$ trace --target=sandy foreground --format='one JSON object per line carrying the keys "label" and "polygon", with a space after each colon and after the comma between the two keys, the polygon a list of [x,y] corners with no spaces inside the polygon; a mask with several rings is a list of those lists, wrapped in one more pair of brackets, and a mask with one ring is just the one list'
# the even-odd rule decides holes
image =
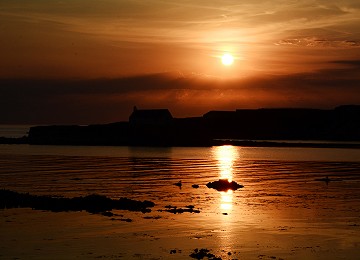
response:
{"label": "sandy foreground", "polygon": [[[93,194],[102,195],[112,199],[127,198],[141,201],[148,200],[155,203],[150,212],[131,211],[116,207],[105,214],[92,214],[81,208],[71,209],[84,211],[60,212],[56,213],[47,208],[32,210],[30,205],[22,205],[27,208],[0,209],[0,259],[189,259],[197,252],[205,252],[222,259],[359,259],[360,245],[360,164],[359,150],[281,148],[244,148],[223,146],[210,148],[183,148],[167,150],[111,148],[95,149],[98,154],[88,155],[89,147],[52,147],[52,151],[39,147],[22,147],[31,150],[20,154],[3,154],[0,158],[0,186],[17,192],[71,198]],[[234,180],[244,187],[234,191],[219,191],[206,185],[220,179]],[[194,207],[194,211],[185,210],[179,211],[172,209],[189,209],[190,205]],[[51,154],[38,154],[39,149]]]}
{"label": "sandy foreground", "polygon": [[[354,222],[355,218],[341,218],[333,219],[333,223],[325,223],[321,224],[310,219],[306,222],[304,217],[283,219],[281,227],[265,214],[259,214],[248,221],[249,215],[237,216],[230,214],[215,214],[218,220],[209,225],[204,224],[204,217],[200,214],[171,214],[167,212],[153,212],[145,214],[137,212],[116,211],[117,215],[111,218],[97,214],[90,214],[86,212],[61,212],[57,213],[27,209],[6,209],[0,211],[1,220],[0,247],[0,259],[7,259],[156,259],[191,259],[190,255],[196,249],[206,248],[216,256],[225,259],[356,259],[360,244],[360,226]],[[131,222],[124,221],[131,218]]]}

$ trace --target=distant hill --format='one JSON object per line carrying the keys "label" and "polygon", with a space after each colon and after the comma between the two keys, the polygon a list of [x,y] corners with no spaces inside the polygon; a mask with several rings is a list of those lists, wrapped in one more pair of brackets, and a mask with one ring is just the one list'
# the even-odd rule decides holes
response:
{"label": "distant hill", "polygon": [[301,108],[257,109],[238,109],[234,111],[211,111],[200,117],[184,118],[173,118],[170,112],[166,109],[151,109],[145,110],[135,108],[128,121],[109,124],[82,126],[72,125],[50,126],[38,126],[30,128],[28,139],[30,144],[92,145],[135,145],[158,146],[207,146],[219,143],[219,140],[315,140],[342,141],[360,141],[360,106],[354,105],[345,105],[330,110]]}

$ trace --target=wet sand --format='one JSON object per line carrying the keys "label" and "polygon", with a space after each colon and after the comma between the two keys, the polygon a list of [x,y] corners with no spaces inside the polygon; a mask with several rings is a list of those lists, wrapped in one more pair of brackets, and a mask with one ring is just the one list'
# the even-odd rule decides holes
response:
{"label": "wet sand", "polygon": [[[190,213],[175,214],[165,211],[161,205],[155,207],[150,213],[132,212],[124,210],[113,210],[114,216],[110,217],[86,212],[56,212],[28,209],[10,209],[0,210],[1,227],[0,240],[0,258],[9,259],[114,259],[191,259],[189,255],[196,249],[207,248],[213,254],[224,259],[356,259],[360,244],[360,229],[359,208],[350,209],[340,208],[335,212],[334,205],[321,205],[314,199],[291,205],[288,197],[264,192],[261,196],[256,196],[250,201],[237,196],[237,190],[231,209],[221,205],[213,207],[200,207],[200,214]],[[214,193],[215,196],[226,196],[226,193]],[[131,222],[123,221],[131,218]]]}
{"label": "wet sand", "polygon": [[[68,198],[96,193],[115,199],[126,197],[141,201],[148,200],[156,203],[149,213],[112,209],[113,215],[93,214],[85,211],[75,212],[55,212],[25,208],[0,209],[0,259],[191,259],[190,255],[205,249],[215,256],[224,259],[357,259],[360,246],[360,162],[353,159],[349,161],[313,160],[320,151],[325,156],[328,150],[305,150],[303,156],[308,153],[311,160],[294,160],[296,154],[300,158],[299,150],[267,150],[265,159],[250,158],[252,152],[258,154],[258,149],[242,150],[233,146],[209,150],[171,150],[168,157],[150,157],[143,155],[130,157],[41,155],[1,156],[0,181],[2,186],[15,191],[41,195],[60,195]],[[245,187],[226,192],[206,187],[206,184],[224,178],[235,181]],[[188,209],[192,205],[199,213],[188,211],[170,211],[166,209]],[[281,152],[286,160],[274,159]],[[331,181],[320,181],[328,176]]]}

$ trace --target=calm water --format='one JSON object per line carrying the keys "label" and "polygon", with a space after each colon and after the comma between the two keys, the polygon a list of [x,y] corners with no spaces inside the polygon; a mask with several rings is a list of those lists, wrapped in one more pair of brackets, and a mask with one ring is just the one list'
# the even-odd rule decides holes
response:
{"label": "calm water", "polygon": [[29,128],[30,130],[31,125],[0,125],[0,137],[6,137],[15,138],[22,137],[28,134]]}
{"label": "calm water", "polygon": [[[53,254],[62,259],[116,258],[131,259],[189,259],[189,254],[196,248],[208,248],[216,255],[227,259],[356,259],[360,248],[360,150],[349,149],[275,148],[246,148],[227,146],[204,148],[151,148],[0,145],[0,187],[23,192],[70,197],[98,193],[114,198],[125,197],[141,200],[152,200],[157,206],[148,214],[119,211],[119,215],[132,219],[130,223],[84,212],[56,213],[20,209],[2,210],[0,256],[5,258],[46,259]],[[204,186],[209,182],[220,178],[234,180],[244,185],[243,189],[232,192],[219,192]],[[163,211],[167,205],[182,207],[193,204],[200,214],[185,213],[176,215]],[[327,177],[334,180],[327,184],[315,179]],[[183,185],[181,189],[173,184],[181,180]],[[198,189],[192,188],[193,183],[200,185]]]}

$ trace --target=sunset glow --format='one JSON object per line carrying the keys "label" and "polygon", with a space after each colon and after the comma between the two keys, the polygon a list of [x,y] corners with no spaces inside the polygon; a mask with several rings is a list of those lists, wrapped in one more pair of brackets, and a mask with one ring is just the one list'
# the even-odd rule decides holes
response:
{"label": "sunset glow", "polygon": [[[101,2],[92,0],[64,1],[15,1],[5,0],[0,3],[1,42],[0,47],[0,85],[5,86],[0,93],[8,102],[1,102],[0,111],[10,111],[0,117],[1,122],[16,122],[40,123],[57,123],[53,113],[66,116],[61,123],[90,123],[109,122],[127,119],[134,104],[145,107],[167,107],[178,117],[201,115],[210,110],[234,110],[240,108],[279,107],[303,107],[332,108],[342,104],[360,104],[360,56],[359,25],[360,9],[357,0],[334,1],[298,1],[290,3],[278,0],[272,1],[184,1],[112,1]],[[30,93],[24,101],[19,93]]]}
{"label": "sunset glow", "polygon": [[50,259],[52,254],[58,259],[276,259],[358,259],[360,249],[360,0],[224,0],[56,0],[0,0],[0,177],[1,259]]}
{"label": "sunset glow", "polygon": [[223,56],[222,54],[221,60],[223,65],[224,64],[225,66],[229,66],[233,64],[234,60],[233,56],[231,54],[227,53],[226,52]]}

